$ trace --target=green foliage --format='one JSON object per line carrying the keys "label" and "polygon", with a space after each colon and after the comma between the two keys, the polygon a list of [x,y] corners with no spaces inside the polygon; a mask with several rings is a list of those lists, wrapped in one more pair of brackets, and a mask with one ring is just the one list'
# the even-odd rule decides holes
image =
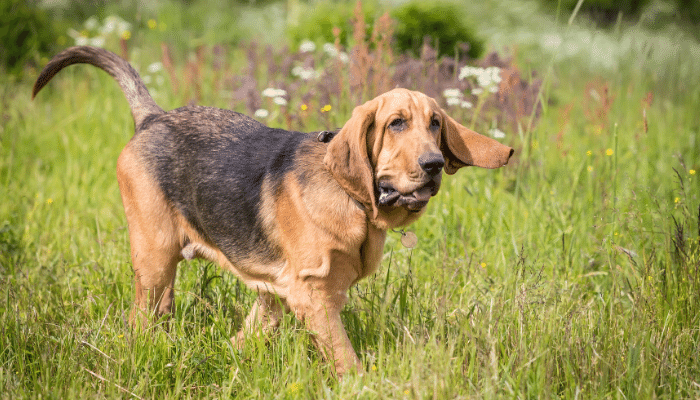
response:
{"label": "green foliage", "polygon": [[55,23],[45,12],[37,6],[37,2],[32,0],[1,0],[0,5],[0,42],[2,46],[0,53],[0,65],[12,72],[18,72],[30,61],[35,62],[41,55],[45,55],[55,50],[57,38]]}
{"label": "green foliage", "polygon": [[[698,27],[700,24],[700,1],[694,0],[673,0],[677,8],[677,12],[681,19],[685,21],[689,22],[695,25],[694,29],[697,33]],[[698,35],[696,32],[696,38]]]}
{"label": "green foliage", "polygon": [[425,37],[431,38],[429,44],[437,47],[440,55],[454,57],[456,50],[463,54],[465,50],[458,50],[459,44],[467,44],[469,57],[476,59],[483,53],[484,47],[483,42],[466,23],[467,17],[460,7],[455,3],[441,1],[437,2],[412,1],[398,7],[392,11],[392,17],[398,22],[394,35],[396,48],[400,53],[409,52],[419,55]]}
{"label": "green foliage", "polygon": [[[677,42],[677,54],[634,29],[622,36],[649,51],[612,52],[617,67],[608,71],[583,64],[588,48],[577,49],[577,57],[550,63],[531,47],[519,50],[517,66],[539,72],[543,106],[537,126],[502,127],[498,114],[489,119],[507,133],[501,140],[517,148],[509,165],[497,170],[466,168],[443,178],[441,190],[411,229],[420,239],[416,249],[402,248],[399,233],[389,232],[383,261],[377,273],[354,286],[342,318],[367,373],[337,381],[314,347],[305,326],[288,314],[273,338],[250,337],[242,350],[233,348],[228,339],[238,331],[255,296],[231,274],[203,261],[183,262],[177,273],[175,311],[167,329],[130,330],[126,321],[134,294],[127,228],[114,170],[116,157],[133,135],[133,122],[122,93],[112,78],[90,66],[73,66],[63,71],[32,102],[31,81],[0,79],[0,186],[0,270],[0,398],[378,398],[698,398],[700,318],[700,252],[698,210],[700,203],[699,91],[687,83],[700,81],[700,60],[691,56],[698,43]],[[305,130],[326,129],[344,122],[356,104],[344,91],[327,101],[280,66],[310,61],[270,52],[247,53],[244,49],[174,59],[177,88],[168,86],[170,74],[145,67],[160,59],[160,41],[139,42],[137,33],[129,42],[131,61],[140,73],[152,75],[156,102],[169,109],[193,100],[199,104],[229,107],[233,95],[224,63],[254,64],[256,85],[287,88],[290,102],[283,107],[266,98],[259,106],[276,107],[267,121],[276,126],[303,120]],[[480,18],[499,28],[528,26],[525,20],[499,20],[491,1]],[[444,105],[446,112],[464,122],[476,110]],[[526,37],[553,34],[529,25]],[[589,34],[613,40],[619,36],[595,30]],[[555,35],[586,28],[552,28]],[[499,100],[487,90],[479,96]],[[662,49],[663,62],[652,62]],[[514,1],[494,2],[508,8]]]}
{"label": "green foliage", "polygon": [[[341,45],[347,48],[352,45],[351,41],[353,29],[353,22],[356,3],[348,0],[338,1],[323,0],[312,2],[304,6],[299,17],[298,23],[290,27],[287,32],[291,45],[296,48],[303,40],[310,40],[319,45],[335,42],[334,28],[340,28],[339,40]],[[366,37],[370,36],[377,11],[376,3],[370,2],[362,2],[362,11],[366,26]]]}
{"label": "green foliage", "polygon": [[[582,4],[579,12],[587,15],[597,22],[607,25],[614,23],[620,14],[627,19],[635,19],[642,12],[644,8],[651,1],[647,0],[585,0]],[[550,10],[557,10],[558,6],[564,15],[570,15],[574,10],[579,0],[541,0]]]}

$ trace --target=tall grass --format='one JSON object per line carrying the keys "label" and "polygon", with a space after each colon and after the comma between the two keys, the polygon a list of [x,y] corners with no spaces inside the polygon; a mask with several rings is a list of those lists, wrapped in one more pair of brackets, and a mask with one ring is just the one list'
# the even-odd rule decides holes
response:
{"label": "tall grass", "polygon": [[[338,381],[313,347],[302,324],[287,315],[270,343],[251,337],[241,351],[231,347],[228,338],[235,334],[255,297],[238,281],[212,264],[196,261],[181,264],[173,319],[142,333],[133,332],[125,321],[133,296],[128,237],[114,172],[117,155],[132,135],[133,125],[124,96],[108,75],[87,66],[66,69],[32,102],[29,82],[8,80],[0,89],[2,124],[0,128],[0,284],[0,398],[58,397],[205,398],[454,398],[509,397],[550,398],[692,398],[700,395],[699,321],[700,267],[698,175],[700,155],[696,110],[700,109],[700,95],[691,85],[700,75],[700,68],[692,57],[669,57],[658,70],[654,52],[618,53],[614,69],[584,66],[575,57],[553,61],[546,48],[524,43],[510,51],[525,80],[530,68],[544,78],[541,113],[535,124],[500,125],[517,152],[509,165],[497,171],[466,169],[448,178],[424,217],[411,227],[420,240],[415,250],[401,247],[398,234],[389,234],[380,272],[354,286],[342,319],[368,373]],[[194,100],[199,103],[232,108],[225,74],[214,67],[214,50],[184,61],[172,55],[178,89],[168,83],[152,84],[157,102],[167,109]],[[303,123],[305,129],[327,129],[343,123],[353,106],[345,91],[325,113],[318,110],[327,103],[313,98],[313,113],[303,114],[299,104],[287,106],[291,121],[273,114],[267,122],[279,126]],[[627,30],[605,35],[576,26],[563,29],[542,22],[545,32],[530,26],[528,34],[567,36],[580,31],[616,43],[628,37],[655,44],[659,36]],[[277,57],[260,46],[256,52],[258,89],[295,82],[274,73]],[[145,76],[148,64],[162,60],[160,43],[147,43],[131,52],[132,61]],[[494,0],[491,13],[472,5],[486,19],[513,18],[519,8]],[[523,12],[522,25],[547,20],[536,11]],[[234,51],[222,58],[236,71],[241,56]],[[678,48],[695,48],[695,42],[678,39]]]}

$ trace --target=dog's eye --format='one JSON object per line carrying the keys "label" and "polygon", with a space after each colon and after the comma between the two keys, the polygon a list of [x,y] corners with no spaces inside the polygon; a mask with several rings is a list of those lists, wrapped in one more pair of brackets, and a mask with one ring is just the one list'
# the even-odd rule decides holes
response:
{"label": "dog's eye", "polygon": [[440,122],[437,118],[433,118],[430,123],[430,128],[434,130],[440,128]]}
{"label": "dog's eye", "polygon": [[401,118],[395,118],[389,125],[389,127],[395,130],[400,130],[403,126],[405,122],[405,120]]}

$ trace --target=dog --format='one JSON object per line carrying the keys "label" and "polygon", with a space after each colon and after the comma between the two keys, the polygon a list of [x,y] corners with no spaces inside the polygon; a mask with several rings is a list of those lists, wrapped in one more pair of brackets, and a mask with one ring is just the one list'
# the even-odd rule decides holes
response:
{"label": "dog", "polygon": [[166,112],[155,103],[139,75],[128,62],[107,50],[83,45],[63,50],[44,67],[33,88],[33,98],[63,67],[78,63],[90,64],[104,70],[116,80],[127,97],[136,131],[117,159],[117,177],[128,226],[135,285],[135,302],[129,318],[133,326],[172,312],[177,264],[184,259],[202,258],[216,263],[234,274],[259,295],[237,336],[231,339],[235,345],[242,345],[247,334],[266,334],[277,327],[284,312],[289,311],[306,324],[325,359],[334,364],[337,374],[363,369],[339,317],[350,286],[375,272],[381,261],[387,230],[408,225],[422,215],[431,197],[439,191],[443,171],[449,175],[466,166],[497,168],[506,165],[514,149],[466,128],[447,115],[435,100],[417,91],[394,89],[356,107],[343,127],[336,134],[294,132],[268,127],[240,113],[208,107],[188,106]]}

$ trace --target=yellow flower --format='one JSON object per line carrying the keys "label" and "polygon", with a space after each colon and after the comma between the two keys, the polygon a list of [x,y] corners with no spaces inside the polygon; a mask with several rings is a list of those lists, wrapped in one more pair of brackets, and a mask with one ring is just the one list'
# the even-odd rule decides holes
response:
{"label": "yellow flower", "polygon": [[332,108],[330,104],[328,104],[326,105],[321,108],[321,112],[329,112]]}
{"label": "yellow flower", "polygon": [[122,32],[121,37],[124,40],[129,40],[131,37],[131,32],[127,30],[126,30]]}
{"label": "yellow flower", "polygon": [[678,203],[680,202],[680,198],[678,197],[677,197],[674,199],[674,203]]}
{"label": "yellow flower", "polygon": [[689,174],[691,175],[695,175],[696,171],[694,169],[690,169],[692,170],[689,170]]}
{"label": "yellow flower", "polygon": [[308,106],[306,104],[302,104],[300,108],[301,108],[302,111],[306,111],[308,110]]}
{"label": "yellow flower", "polygon": [[592,155],[592,151],[590,150],[589,149],[586,153],[587,156],[591,156]]}
{"label": "yellow flower", "polygon": [[593,167],[592,166],[588,166],[587,169],[587,170],[589,173],[593,171]]}
{"label": "yellow flower", "polygon": [[486,263],[483,263],[483,262],[479,265],[483,268],[487,267],[486,266]]}
{"label": "yellow flower", "polygon": [[371,368],[372,371],[376,371],[377,369],[376,365],[372,365]]}
{"label": "yellow flower", "polygon": [[152,30],[156,29],[158,24],[157,23],[155,19],[149,19],[147,23],[148,27]]}
{"label": "yellow flower", "polygon": [[46,203],[49,205],[53,203],[53,199],[51,198],[50,198],[46,200]]}
{"label": "yellow flower", "polygon": [[288,390],[290,393],[294,393],[298,392],[301,388],[301,383],[297,382],[295,382],[289,386]]}
{"label": "yellow flower", "polygon": [[614,152],[613,151],[611,148],[608,148],[606,151],[606,155],[608,156],[612,156]]}

